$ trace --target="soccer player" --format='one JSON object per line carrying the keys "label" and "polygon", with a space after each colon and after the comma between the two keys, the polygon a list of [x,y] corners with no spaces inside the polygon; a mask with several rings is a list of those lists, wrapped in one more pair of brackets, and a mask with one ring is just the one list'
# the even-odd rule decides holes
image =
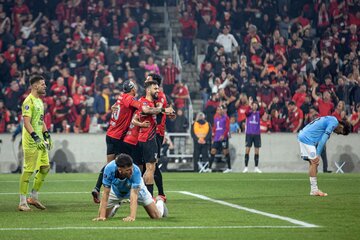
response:
{"label": "soccer player", "polygon": [[215,154],[220,150],[222,150],[226,160],[228,167],[227,169],[222,172],[224,173],[228,173],[232,172],[230,159],[229,148],[229,136],[230,122],[225,105],[219,105],[217,109],[217,111],[214,117],[214,124],[212,127],[213,144],[212,144],[210,152],[211,158],[210,156],[209,168],[204,172],[212,172],[212,165],[214,161],[215,157]]}
{"label": "soccer player", "polygon": [[[149,121],[151,125],[147,128],[140,128],[139,135],[138,139],[142,154],[144,163],[146,168],[145,172],[143,176],[146,186],[151,194],[153,196],[154,174],[156,169],[156,165],[158,158],[158,146],[156,138],[156,130],[157,124],[156,119],[156,115],[145,115],[139,112],[140,116],[140,122]],[[140,102],[145,106],[154,107],[155,105],[154,101],[158,99],[159,87],[157,81],[145,81],[144,87],[146,92],[146,96],[139,99]]]}
{"label": "soccer player", "polygon": [[[167,115],[164,114],[159,114],[158,113],[157,118],[156,138],[158,149],[158,159],[160,159],[161,149],[164,140],[165,128],[166,119]],[[160,168],[158,167],[158,163],[156,163],[154,177],[155,183],[158,189],[158,195],[162,196],[165,201],[166,201],[166,197],[164,192],[162,174]],[[164,108],[168,107],[168,102],[165,93],[159,88],[158,98],[155,101],[155,106],[158,107]],[[146,79],[145,82],[150,81],[156,81],[160,88],[162,80],[160,75],[154,73],[150,73]],[[172,118],[176,117],[175,113],[170,115],[168,115],[171,119]]]}
{"label": "soccer player", "polygon": [[344,135],[348,135],[351,129],[350,124],[345,120],[340,122],[333,116],[327,116],[323,117],[317,118],[307,125],[300,131],[298,135],[298,139],[300,146],[301,155],[302,159],[309,162],[309,169],[310,185],[311,189],[310,194],[312,196],[327,196],[327,194],[318,189],[317,182],[317,170],[319,163],[319,156],[320,156],[324,146],[329,138],[331,133],[333,132]]}
{"label": "soccer player", "polygon": [[[22,114],[24,121],[22,133],[22,145],[24,153],[24,163],[23,172],[20,178],[20,203],[17,210],[24,211],[32,211],[28,204],[32,205],[39,209],[43,210],[47,208],[38,200],[38,192],[41,188],[46,177],[50,169],[48,152],[53,146],[49,133],[44,122],[44,106],[40,96],[45,95],[46,93],[46,86],[44,78],[38,75],[33,75],[30,80],[31,88],[31,92],[24,101],[22,105]],[[37,170],[34,181],[30,197],[26,199],[26,196],[28,192],[29,180],[31,176]]]}
{"label": "soccer player", "polygon": [[259,111],[259,106],[258,102],[255,101],[250,103],[251,109],[249,106],[245,113],[246,117],[246,136],[245,163],[245,167],[243,171],[243,173],[247,173],[248,171],[249,154],[252,146],[254,144],[255,149],[254,158],[255,163],[255,167],[254,171],[257,173],[262,173],[262,171],[258,168],[259,160],[259,148],[261,147],[260,124],[260,119],[264,112],[263,107],[262,109],[261,107]]}
{"label": "soccer player", "polygon": [[[172,108],[168,109],[151,107],[142,105],[139,101],[135,99],[137,89],[134,83],[128,80],[123,83],[123,94],[120,95],[116,103],[112,106],[112,110],[113,110],[106,136],[107,152],[107,161],[108,163],[114,159],[117,154],[122,153],[127,150],[125,146],[124,148],[123,140],[127,132],[131,122],[133,115],[136,110],[141,110],[145,114],[157,114],[161,112],[165,112],[166,114],[174,112]],[[103,174],[104,166],[101,170],[95,187],[91,193],[95,203],[100,203],[99,194],[102,183]]]}
{"label": "soccer player", "polygon": [[143,205],[149,216],[154,219],[162,218],[167,216],[168,212],[165,204],[161,198],[157,198],[156,204],[151,195],[145,186],[142,178],[140,169],[135,165],[134,165],[131,157],[126,154],[120,154],[105,167],[103,181],[104,189],[99,209],[98,217],[92,219],[95,221],[103,221],[110,217],[113,217],[120,206],[122,200],[130,198],[130,215],[122,219],[127,222],[134,221],[135,222],[138,204]]}

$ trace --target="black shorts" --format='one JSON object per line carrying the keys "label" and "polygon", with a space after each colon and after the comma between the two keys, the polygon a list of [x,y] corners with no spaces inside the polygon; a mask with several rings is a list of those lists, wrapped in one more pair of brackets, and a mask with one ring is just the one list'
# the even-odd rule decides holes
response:
{"label": "black shorts", "polygon": [[225,150],[223,149],[228,149],[229,147],[229,143],[228,139],[224,139],[226,140],[214,142],[211,147],[212,149],[216,149],[218,151]]}
{"label": "black shorts", "polygon": [[250,134],[246,134],[246,140],[245,138],[246,143],[246,147],[252,147],[253,143],[255,148],[260,148],[261,146],[261,136],[259,135]]}
{"label": "black shorts", "polygon": [[127,154],[131,156],[133,160],[133,163],[139,166],[139,165],[143,165],[142,158],[142,156],[139,145],[140,144],[134,145],[124,142],[124,145],[126,153]]}
{"label": "black shorts", "polygon": [[140,150],[142,154],[142,159],[143,163],[153,163],[157,161],[158,155],[158,148],[156,139],[155,137],[151,140],[146,141],[148,142],[139,142]]}
{"label": "black shorts", "polygon": [[116,154],[114,155],[120,154],[123,148],[123,141],[118,139],[113,138],[109,136],[106,136],[107,154],[108,155]]}
{"label": "black shorts", "polygon": [[158,134],[156,134],[156,139],[158,147],[158,156],[160,159],[160,154],[164,138],[165,137]]}

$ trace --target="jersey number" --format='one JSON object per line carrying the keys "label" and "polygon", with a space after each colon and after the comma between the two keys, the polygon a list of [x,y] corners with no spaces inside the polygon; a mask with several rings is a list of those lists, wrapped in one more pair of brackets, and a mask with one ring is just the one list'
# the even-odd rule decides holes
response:
{"label": "jersey number", "polygon": [[116,110],[112,113],[112,117],[114,120],[118,120],[120,113],[120,106],[118,106],[117,109],[118,110]]}
{"label": "jersey number", "polygon": [[314,119],[311,123],[310,121],[309,125],[310,125],[314,123],[319,120],[321,119],[319,118]]}

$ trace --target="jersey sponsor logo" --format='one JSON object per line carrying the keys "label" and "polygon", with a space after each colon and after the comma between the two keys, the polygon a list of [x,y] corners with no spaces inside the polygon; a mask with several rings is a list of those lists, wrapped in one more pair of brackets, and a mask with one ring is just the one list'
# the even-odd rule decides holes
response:
{"label": "jersey sponsor logo", "polygon": [[30,109],[29,105],[25,105],[25,110],[29,110]]}

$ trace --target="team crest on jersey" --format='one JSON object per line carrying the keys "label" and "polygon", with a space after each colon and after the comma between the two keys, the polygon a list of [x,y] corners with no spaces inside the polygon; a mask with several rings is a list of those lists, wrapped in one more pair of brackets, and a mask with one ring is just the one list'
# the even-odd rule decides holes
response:
{"label": "team crest on jersey", "polygon": [[29,110],[30,106],[29,108],[29,105],[25,105],[25,110]]}

